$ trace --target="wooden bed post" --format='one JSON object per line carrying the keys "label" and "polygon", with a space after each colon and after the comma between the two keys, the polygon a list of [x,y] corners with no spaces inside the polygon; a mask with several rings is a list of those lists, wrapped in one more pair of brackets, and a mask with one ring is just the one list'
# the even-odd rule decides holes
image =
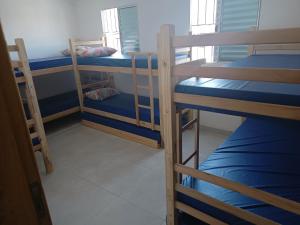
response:
{"label": "wooden bed post", "polygon": [[175,29],[173,25],[163,25],[160,30],[158,46],[159,69],[160,87],[160,94],[162,103],[161,116],[163,119],[164,124],[163,129],[165,149],[166,184],[167,208],[167,225],[173,225],[177,223],[175,204],[175,190],[176,174],[174,170],[174,165],[176,161],[175,157],[176,153],[176,129],[175,118],[176,112],[175,105],[173,101],[174,81],[172,77],[172,68],[175,62],[175,51],[172,45],[172,39],[175,34]]}
{"label": "wooden bed post", "polygon": [[69,39],[70,53],[72,57],[73,67],[74,74],[75,78],[76,85],[79,99],[80,107],[81,112],[83,109],[83,93],[81,81],[80,74],[78,67],[77,60],[76,50],[76,46],[73,45],[73,39]]}

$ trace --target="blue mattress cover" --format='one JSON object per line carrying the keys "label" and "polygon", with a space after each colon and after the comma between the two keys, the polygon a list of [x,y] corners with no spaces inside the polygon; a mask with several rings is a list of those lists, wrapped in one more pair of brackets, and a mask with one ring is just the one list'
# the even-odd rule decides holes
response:
{"label": "blue mattress cover", "polygon": [[79,100],[77,90],[65,93],[53,96],[43,99],[39,100],[39,105],[42,117],[44,117],[58,113],[66,110],[69,109],[79,106]]}
{"label": "blue mattress cover", "polygon": [[72,65],[72,58],[69,56],[57,56],[59,57],[54,57],[35,59],[30,59],[29,61],[29,65],[31,70],[37,70],[50,68],[57,67]]}
{"label": "blue mattress cover", "polygon": [[[294,84],[274,83],[266,82],[244,81],[222,79],[200,78],[198,79],[194,77],[183,81],[176,85],[175,91],[178,93],[184,93],[188,94],[209,96],[252,101],[285,105],[300,106],[300,84]],[[235,62],[226,64],[225,67],[233,67],[237,68],[244,67],[279,68],[300,69],[300,55],[253,55]],[[187,108],[187,105],[183,106]]]}
{"label": "blue mattress cover", "polygon": [[[300,124],[299,122],[270,119],[247,119],[233,134],[200,165],[199,170],[234,181],[296,201],[300,202]],[[183,185],[194,189],[209,196],[231,205],[239,207],[286,225],[299,224],[300,216],[287,212],[252,199],[235,192],[189,177],[183,181]],[[230,224],[249,224],[244,221],[189,197],[182,194],[178,193],[179,200],[191,206],[216,217],[221,220]],[[186,221],[182,224],[194,224],[186,216]]]}
{"label": "blue mattress cover", "polygon": [[[88,65],[99,66],[118,67],[132,67],[132,60],[131,56],[124,54],[119,53],[117,52],[111,56],[103,57],[78,57],[78,65]],[[147,57],[143,56],[137,56],[136,59],[136,68],[148,68],[148,64]],[[153,70],[158,68],[158,63],[157,56],[153,56],[152,59],[152,66]],[[176,57],[178,59],[183,59],[187,57],[187,55],[185,54],[177,54]]]}
{"label": "blue mattress cover", "polygon": [[[121,93],[117,95],[116,95],[104,100],[105,101],[100,101],[94,100],[87,98],[84,99],[84,106],[95,109],[127,117],[135,119],[136,117],[135,108],[135,104],[134,95],[125,93]],[[151,122],[151,117],[150,110],[148,109],[140,108],[140,120],[147,122]],[[159,124],[160,122],[159,111],[159,100],[155,98],[154,100],[154,104],[155,124]],[[149,105],[149,97],[141,96],[139,96],[139,104],[145,105]]]}
{"label": "blue mattress cover", "polygon": [[143,127],[136,126],[136,125],[116,120],[111,119],[104,117],[84,112],[83,111],[82,115],[82,119],[96,123],[102,124],[102,125],[125,131],[134,134],[155,140],[159,143],[161,142],[160,132],[151,130]]}

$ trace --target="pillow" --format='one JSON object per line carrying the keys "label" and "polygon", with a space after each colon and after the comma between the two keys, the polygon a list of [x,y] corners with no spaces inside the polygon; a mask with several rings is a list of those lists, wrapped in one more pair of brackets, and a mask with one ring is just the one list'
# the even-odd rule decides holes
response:
{"label": "pillow", "polygon": [[85,93],[85,96],[90,99],[94,100],[98,100],[102,101],[108,98],[116,95],[121,93],[116,89],[112,88],[99,88]]}
{"label": "pillow", "polygon": [[63,54],[61,55],[67,56],[71,56],[70,50],[68,49],[63,50],[61,53]]}
{"label": "pillow", "polygon": [[117,50],[113,48],[107,47],[84,47],[86,48],[81,48],[76,50],[77,55],[83,57],[94,57],[96,56],[101,57],[110,56],[116,52]]}

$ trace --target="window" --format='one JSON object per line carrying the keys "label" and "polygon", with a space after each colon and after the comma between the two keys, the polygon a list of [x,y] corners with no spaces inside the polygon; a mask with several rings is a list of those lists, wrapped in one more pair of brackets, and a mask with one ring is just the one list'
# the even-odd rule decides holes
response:
{"label": "window", "polygon": [[[191,31],[193,35],[196,35],[206,33],[211,33],[215,32],[216,26],[216,12],[217,0],[191,0],[190,11],[190,19]],[[192,54],[192,56],[193,60],[197,59],[204,58],[208,61],[206,62],[212,62],[214,58],[214,47],[208,46],[206,47],[193,47]]]}
{"label": "window", "polygon": [[[254,27],[256,28],[258,25],[260,6],[260,0],[221,0],[220,3],[220,32],[241,31],[245,31],[250,30]],[[248,56],[248,50],[247,46],[228,46],[224,47],[219,47],[219,61],[232,61]]]}
{"label": "window", "polygon": [[138,31],[137,12],[137,6],[130,6],[132,7],[115,8],[101,11],[101,17],[102,21],[103,33],[106,35],[107,39],[108,46],[113,47],[122,52],[122,53],[126,53],[134,51],[139,51],[140,48],[139,43]]}

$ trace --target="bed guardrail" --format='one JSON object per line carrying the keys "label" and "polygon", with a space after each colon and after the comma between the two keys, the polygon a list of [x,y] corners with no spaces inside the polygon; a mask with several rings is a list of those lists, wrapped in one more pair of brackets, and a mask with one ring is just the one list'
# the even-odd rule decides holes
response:
{"label": "bed guardrail", "polygon": [[245,210],[227,204],[219,201],[194,190],[183,187],[180,183],[178,178],[184,174],[242,194],[293,213],[300,215],[300,203],[235,182],[197,170],[186,166],[180,157],[181,151],[180,147],[181,139],[178,129],[180,127],[178,113],[176,118],[176,103],[184,103],[228,110],[244,112],[289,119],[300,120],[300,107],[289,106],[254,102],[187,94],[174,93],[176,82],[191,76],[238,80],[245,80],[271,82],[281,83],[300,84],[300,69],[249,68],[222,68],[215,65],[208,67],[203,65],[202,61],[194,62],[189,62],[179,65],[175,65],[175,48],[206,46],[241,45],[253,45],[257,46],[276,45],[284,46],[280,50],[291,44],[296,45],[300,45],[300,28],[238,32],[218,33],[188,36],[175,36],[175,29],[173,25],[162,25],[159,35],[159,75],[161,79],[160,90],[162,94],[162,114],[164,122],[164,130],[166,169],[167,213],[167,224],[172,225],[176,224],[178,209],[196,218],[209,224],[226,224],[225,222],[180,202],[176,198],[176,192],[179,192],[236,216],[254,224],[278,224],[278,223]]}

